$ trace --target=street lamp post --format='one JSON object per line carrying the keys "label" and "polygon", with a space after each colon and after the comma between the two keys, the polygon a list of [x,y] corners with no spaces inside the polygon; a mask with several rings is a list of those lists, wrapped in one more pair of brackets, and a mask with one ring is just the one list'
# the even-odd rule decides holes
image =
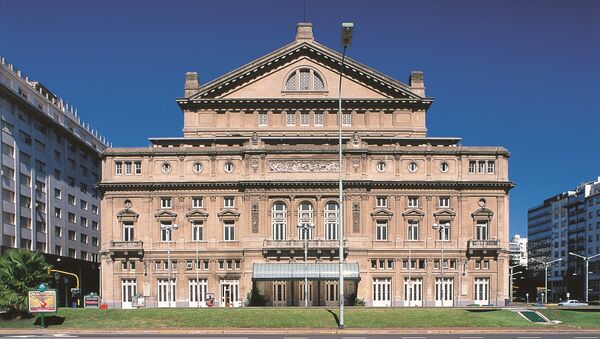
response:
{"label": "street lamp post", "polygon": [[441,282],[439,287],[440,291],[439,295],[441,299],[442,306],[443,306],[446,295],[444,287],[445,282],[444,281],[444,273],[443,269],[444,261],[444,241],[448,240],[446,237],[446,229],[448,229],[452,226],[448,223],[442,224],[433,224],[432,227],[435,231],[439,230],[440,234],[441,250],[440,273],[441,278]]}
{"label": "street lamp post", "polygon": [[509,294],[511,305],[513,301],[513,280],[515,275],[521,274],[523,273],[522,271],[516,272],[514,272],[514,268],[522,266],[520,265],[515,265],[513,266],[509,266],[510,283],[509,288]]}
{"label": "street lamp post", "polygon": [[564,260],[561,258],[546,262],[533,258],[529,259],[544,265],[545,272],[544,281],[545,279],[544,296],[544,303],[547,303],[548,289],[548,270],[549,266],[556,262]]}
{"label": "street lamp post", "polygon": [[303,237],[304,241],[304,264],[305,268],[304,285],[304,299],[305,307],[308,307],[308,267],[307,263],[308,245],[308,233],[309,229],[311,229],[315,227],[313,223],[308,222],[304,223],[300,223],[296,226],[302,230]]}
{"label": "street lamp post", "polygon": [[168,272],[167,291],[168,307],[171,307],[172,297],[172,290],[171,275],[172,263],[170,259],[170,250],[172,239],[172,230],[177,228],[177,224],[168,223],[170,224],[161,224],[161,229],[166,230],[168,243],[167,246],[167,254]]}
{"label": "street lamp post", "polygon": [[342,147],[342,126],[343,122],[342,111],[342,85],[343,71],[346,49],[352,43],[353,23],[342,23],[341,30],[341,44],[343,48],[342,59],[340,65],[338,113],[338,121],[339,167],[339,221],[338,226],[339,248],[339,281],[338,285],[339,297],[339,328],[344,328],[344,269],[343,228],[343,170]]}
{"label": "street lamp post", "polygon": [[600,256],[600,253],[590,256],[585,256],[581,255],[571,252],[569,252],[569,254],[583,259],[585,263],[585,300],[586,304],[588,302],[589,288],[589,276],[588,272],[589,268],[589,261],[594,258]]}

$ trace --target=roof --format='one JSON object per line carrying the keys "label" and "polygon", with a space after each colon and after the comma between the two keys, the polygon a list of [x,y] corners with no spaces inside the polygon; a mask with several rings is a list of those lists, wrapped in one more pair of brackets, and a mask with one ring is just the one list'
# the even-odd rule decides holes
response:
{"label": "roof", "polygon": [[[306,265],[303,263],[254,263],[253,269],[252,280],[265,280],[269,281],[284,280],[305,280],[305,274],[310,281],[331,281],[339,279],[339,263],[311,263]],[[359,269],[358,263],[344,263],[344,280],[360,280]]]}

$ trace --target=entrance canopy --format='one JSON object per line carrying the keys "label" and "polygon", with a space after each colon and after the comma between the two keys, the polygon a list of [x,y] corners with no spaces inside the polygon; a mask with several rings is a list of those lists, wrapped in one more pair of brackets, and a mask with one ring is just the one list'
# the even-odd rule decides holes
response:
{"label": "entrance canopy", "polygon": [[[259,281],[277,281],[304,280],[306,273],[308,280],[317,281],[336,281],[339,277],[339,263],[310,263],[305,267],[305,263],[254,263],[253,270],[252,280]],[[352,280],[356,281],[360,280],[358,267],[358,263],[345,263],[343,271],[345,280]]]}

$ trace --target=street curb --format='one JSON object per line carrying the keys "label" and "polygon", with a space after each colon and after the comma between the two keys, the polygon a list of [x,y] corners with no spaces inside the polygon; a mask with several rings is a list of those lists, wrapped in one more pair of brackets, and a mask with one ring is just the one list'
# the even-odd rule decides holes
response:
{"label": "street curb", "polygon": [[363,328],[347,328],[343,329],[327,328],[216,328],[212,329],[182,328],[156,329],[69,329],[49,329],[31,328],[9,329],[0,329],[0,334],[32,333],[35,334],[85,334],[89,335],[96,334],[113,334],[127,335],[134,334],[138,335],[151,334],[219,334],[250,335],[263,334],[267,335],[302,334],[381,334],[413,334],[417,333],[422,334],[521,334],[525,333],[530,334],[546,334],[551,333],[555,334],[564,333],[593,333],[600,334],[600,328],[594,329],[568,328],[557,328],[553,326],[548,328],[387,328],[383,329]]}

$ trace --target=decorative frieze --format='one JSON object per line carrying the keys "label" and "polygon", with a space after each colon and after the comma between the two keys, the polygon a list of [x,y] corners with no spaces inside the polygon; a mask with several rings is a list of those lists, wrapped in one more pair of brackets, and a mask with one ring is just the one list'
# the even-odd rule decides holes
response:
{"label": "decorative frieze", "polygon": [[269,172],[282,173],[332,173],[339,172],[339,163],[335,160],[271,160],[269,163]]}
{"label": "decorative frieze", "polygon": [[252,233],[258,233],[259,231],[259,207],[258,203],[254,202],[251,206],[251,228]]}
{"label": "decorative frieze", "polygon": [[359,233],[360,231],[360,204],[355,202],[352,206],[352,229],[354,233]]}

